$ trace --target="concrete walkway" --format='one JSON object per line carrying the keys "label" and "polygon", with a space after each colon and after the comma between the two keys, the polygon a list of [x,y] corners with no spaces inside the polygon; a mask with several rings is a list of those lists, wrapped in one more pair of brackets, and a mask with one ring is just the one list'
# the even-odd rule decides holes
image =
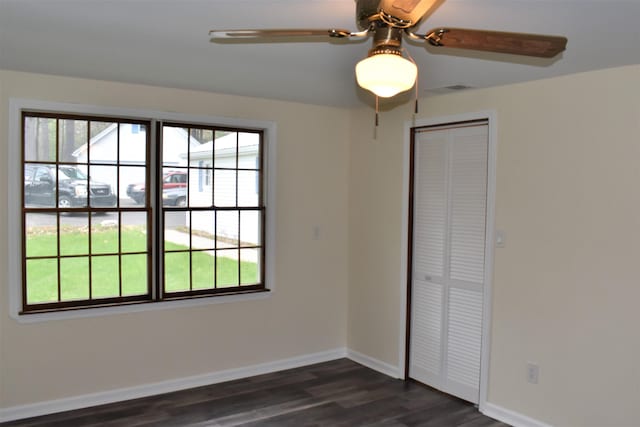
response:
{"label": "concrete walkway", "polygon": [[[192,249],[210,249],[215,247],[218,249],[233,248],[233,246],[228,243],[218,240],[216,245],[213,239],[200,236],[193,236],[191,242]],[[164,231],[165,240],[177,244],[189,247],[189,234],[172,229],[169,229]],[[257,263],[258,259],[259,251],[255,250],[244,250],[240,249],[241,261],[245,261]],[[238,259],[238,250],[229,250],[227,251],[219,251],[218,256],[236,260]],[[210,250],[212,251],[202,251],[214,257],[216,251]]]}

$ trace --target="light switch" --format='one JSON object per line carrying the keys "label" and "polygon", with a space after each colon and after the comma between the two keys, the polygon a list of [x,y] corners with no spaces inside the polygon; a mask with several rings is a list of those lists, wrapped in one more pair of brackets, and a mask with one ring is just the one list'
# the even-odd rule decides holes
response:
{"label": "light switch", "polygon": [[505,246],[505,232],[502,230],[497,230],[496,233],[495,239],[495,243],[496,247],[500,248],[504,248]]}

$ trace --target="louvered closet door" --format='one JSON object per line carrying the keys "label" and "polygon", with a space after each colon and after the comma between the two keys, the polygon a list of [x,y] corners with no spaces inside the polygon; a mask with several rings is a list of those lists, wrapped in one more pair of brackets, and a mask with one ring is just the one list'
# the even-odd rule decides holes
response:
{"label": "louvered closet door", "polygon": [[416,131],[414,147],[412,285],[411,302],[410,377],[441,390],[478,404],[479,390],[484,276],[486,208],[488,129],[486,122],[457,128]]}

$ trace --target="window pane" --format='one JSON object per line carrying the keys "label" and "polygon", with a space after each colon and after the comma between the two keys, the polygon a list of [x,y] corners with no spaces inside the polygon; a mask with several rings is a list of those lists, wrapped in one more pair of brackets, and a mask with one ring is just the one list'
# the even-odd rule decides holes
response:
{"label": "window pane", "polygon": [[179,187],[177,188],[165,189],[162,194],[163,204],[164,207],[183,207],[187,206],[187,187]]}
{"label": "window pane", "polygon": [[217,287],[234,287],[239,286],[238,267],[238,250],[221,250],[217,251]]}
{"label": "window pane", "polygon": [[165,126],[163,127],[162,154],[162,165],[167,167],[180,166],[186,166],[188,157],[189,147],[192,143],[195,147],[198,143],[193,138],[190,144],[188,134],[188,128]]}
{"label": "window pane", "polygon": [[60,259],[60,279],[61,301],[71,301],[89,299],[89,257],[76,257],[74,258],[64,258]]}
{"label": "window pane", "polygon": [[212,177],[213,173],[212,169],[202,168],[191,168],[189,174],[189,206],[196,207],[211,207],[213,203],[212,193],[213,187]]}
{"label": "window pane", "polygon": [[[147,186],[146,169],[145,167],[133,167],[121,166],[119,169],[119,202],[122,207],[141,205],[145,205],[146,190]],[[118,186],[114,183],[113,187],[114,189]]]}
{"label": "window pane", "polygon": [[188,174],[188,168],[163,168],[163,189],[166,189],[178,187],[186,187],[189,179]]}
{"label": "window pane", "polygon": [[119,246],[118,223],[118,212],[108,212],[103,215],[93,214],[91,228],[91,236],[92,254],[103,254],[107,253],[114,254],[118,253]]}
{"label": "window pane", "polygon": [[164,244],[165,250],[170,251],[189,249],[190,245],[188,224],[189,212],[184,212],[180,211],[176,212],[164,212]]}
{"label": "window pane", "polygon": [[211,141],[204,143],[192,143],[190,150],[189,162],[189,166],[194,167],[202,166],[213,167],[213,163],[214,143]]}
{"label": "window pane", "polygon": [[222,168],[233,169],[237,168],[237,142],[238,134],[235,132],[217,132],[216,135],[215,146],[214,144],[215,153],[214,168]]}
{"label": "window pane", "polygon": [[253,207],[259,206],[259,179],[258,172],[252,171],[238,171],[238,206]]}
{"label": "window pane", "polygon": [[145,125],[128,123],[119,123],[119,164],[136,165],[144,166],[146,163],[146,152],[147,148],[146,131]]}
{"label": "window pane", "polygon": [[188,169],[184,168],[163,168],[162,191],[163,207],[182,207],[186,206],[188,197],[187,192],[187,187],[189,180],[188,173]]}
{"label": "window pane", "polygon": [[90,133],[89,160],[93,163],[97,162],[102,163],[111,163],[115,164],[117,160],[116,140],[117,124],[118,123],[97,121],[90,121]]}
{"label": "window pane", "polygon": [[24,206],[28,208],[35,207],[55,207],[56,203],[56,183],[57,177],[55,164],[24,164]]}
{"label": "window pane", "polygon": [[214,249],[216,244],[215,239],[215,213],[212,211],[196,211],[191,213],[191,234],[192,244],[194,249]]}
{"label": "window pane", "polygon": [[201,144],[210,143],[213,139],[213,131],[208,129],[196,128],[191,128],[191,134],[192,140],[194,140]]}
{"label": "window pane", "polygon": [[67,163],[87,163],[86,152],[88,139],[88,121],[84,120],[70,120],[62,119],[58,121],[59,157],[57,161]]}
{"label": "window pane", "polygon": [[240,281],[241,285],[250,285],[260,283],[260,260],[259,256],[260,252],[258,249],[240,249],[241,263],[241,270],[240,272],[241,276]]}
{"label": "window pane", "polygon": [[259,154],[260,135],[256,133],[239,133],[239,147],[238,168],[243,169],[260,169]]}
{"label": "window pane", "polygon": [[220,170],[214,170],[214,205],[218,207],[232,207],[236,206],[236,171]]}
{"label": "window pane", "polygon": [[60,216],[60,255],[89,255],[89,250],[88,216],[86,213],[80,214],[81,213],[70,216]]}
{"label": "window pane", "polygon": [[92,258],[91,261],[92,268],[91,275],[92,294],[93,298],[101,298],[116,297],[120,296],[119,291],[119,256],[98,256]]}
{"label": "window pane", "polygon": [[[66,165],[60,165],[57,169],[58,207],[62,209],[87,207],[88,186],[89,182],[86,172],[77,167]],[[55,170],[51,170],[52,175],[55,174]]]}
{"label": "window pane", "polygon": [[[79,162],[86,163],[99,163],[116,164],[118,151],[117,148],[117,123],[109,122],[99,122],[91,121],[89,125],[90,127],[90,141],[88,145],[85,145],[78,149],[77,157]],[[96,178],[93,174],[91,178]]]}
{"label": "window pane", "polygon": [[40,117],[25,117],[24,142],[24,159],[28,162],[34,161],[47,162],[52,162],[56,160],[56,143],[57,139],[56,130],[56,119]]}
{"label": "window pane", "polygon": [[219,247],[238,247],[239,243],[238,239],[239,215],[239,211],[219,211],[217,214],[217,222],[216,226],[217,238],[219,243]]}
{"label": "window pane", "polygon": [[58,254],[57,250],[57,235],[56,214],[52,213],[26,214],[25,226],[26,234],[25,236],[26,254],[27,257],[55,256]]}
{"label": "window pane", "polygon": [[164,266],[165,274],[165,292],[186,291],[190,290],[190,256],[189,252],[180,252],[178,253],[166,253],[165,256]]}
{"label": "window pane", "polygon": [[57,259],[39,259],[35,260],[26,260],[27,304],[34,304],[58,301],[58,289],[57,285],[58,271]]}
{"label": "window pane", "polygon": [[139,255],[125,255],[121,256],[122,284],[122,295],[125,296],[142,295],[147,293],[148,289],[148,280],[147,276],[148,270],[148,258],[146,254]]}
{"label": "window pane", "polygon": [[147,219],[146,212],[126,212],[121,214],[122,222],[121,231],[122,253],[133,252],[147,252],[148,245],[147,226]]}
{"label": "window pane", "polygon": [[242,211],[240,214],[241,227],[240,228],[240,246],[260,246],[262,238],[261,233],[260,222],[261,213],[258,211]]}
{"label": "window pane", "polygon": [[192,259],[193,283],[193,289],[210,289],[215,287],[215,283],[214,281],[215,277],[214,273],[215,269],[215,255],[213,251],[199,251],[193,253]]}
{"label": "window pane", "polygon": [[89,165],[90,189],[90,205],[94,207],[112,207],[116,205],[118,194],[118,188],[117,184],[118,176],[118,168],[115,166],[97,166]]}

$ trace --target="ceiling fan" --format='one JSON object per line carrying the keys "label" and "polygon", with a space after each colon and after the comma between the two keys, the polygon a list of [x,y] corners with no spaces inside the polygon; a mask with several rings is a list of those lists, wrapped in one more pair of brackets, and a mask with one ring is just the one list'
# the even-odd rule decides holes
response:
{"label": "ceiling fan", "polygon": [[213,42],[254,42],[259,40],[282,41],[311,37],[322,37],[342,39],[373,36],[373,47],[369,50],[368,57],[356,64],[356,78],[359,85],[381,97],[390,97],[414,87],[417,75],[417,67],[411,58],[403,58],[402,38],[414,41],[428,42],[430,46],[458,49],[465,49],[544,58],[552,58],[564,50],[567,42],[566,37],[544,35],[454,28],[436,28],[424,34],[419,34],[413,31],[424,18],[433,12],[444,0],[356,0],[356,18],[359,31],[355,32],[343,29],[257,29],[231,30],[211,30],[209,33]]}

